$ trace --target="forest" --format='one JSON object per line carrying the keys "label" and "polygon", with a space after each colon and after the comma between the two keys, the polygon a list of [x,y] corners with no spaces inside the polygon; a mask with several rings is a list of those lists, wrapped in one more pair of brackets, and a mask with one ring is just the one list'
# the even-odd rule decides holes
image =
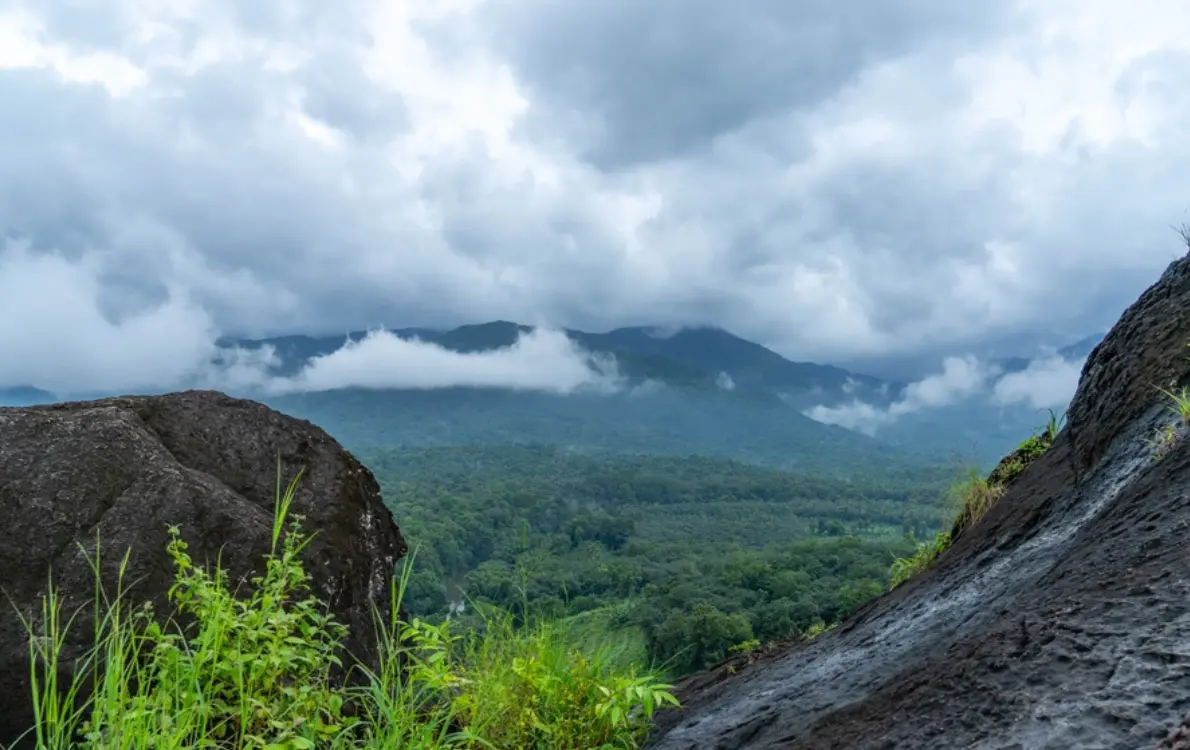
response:
{"label": "forest", "polygon": [[674,677],[712,665],[734,651],[830,627],[864,602],[888,589],[890,563],[914,551],[917,540],[931,536],[954,514],[946,508],[947,491],[958,474],[953,468],[907,469],[840,478],[758,466],[722,459],[576,452],[553,446],[508,444],[495,446],[380,448],[358,451],[359,458],[372,470],[416,557],[405,602],[411,613],[435,621],[451,618],[479,625],[478,611],[490,604],[512,612],[571,623],[578,638],[614,639],[626,659],[661,668]]}

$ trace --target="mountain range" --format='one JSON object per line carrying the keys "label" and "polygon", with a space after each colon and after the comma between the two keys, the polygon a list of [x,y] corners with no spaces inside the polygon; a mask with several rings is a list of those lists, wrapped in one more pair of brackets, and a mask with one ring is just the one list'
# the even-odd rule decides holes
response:
{"label": "mountain range", "polygon": [[[571,450],[669,454],[700,454],[845,475],[855,470],[954,460],[984,464],[995,460],[1045,420],[1035,408],[997,404],[978,396],[927,405],[931,408],[905,408],[873,429],[863,429],[836,414],[856,409],[879,416],[914,394],[914,384],[883,379],[826,364],[792,361],[765,347],[717,328],[661,329],[631,326],[602,333],[562,331],[581,351],[614,365],[618,384],[614,390],[558,392],[498,387],[380,388],[358,386],[284,393],[241,389],[241,393],[323,426],[349,447],[519,443],[554,444]],[[223,350],[272,351],[269,376],[293,379],[313,362],[369,335],[366,330],[335,336],[291,335],[259,339],[225,338],[218,343]],[[391,329],[387,332],[405,341],[418,340],[455,353],[475,354],[509,348],[534,328],[506,320],[439,330],[424,328]],[[0,389],[0,406],[57,401],[56,396],[35,387]],[[1090,336],[1055,353],[1062,361],[1078,362],[1103,338]],[[1022,357],[987,363],[1003,377],[1027,371],[1036,360]]]}
{"label": "mountain range", "polygon": [[[790,361],[770,349],[717,328],[684,328],[671,332],[649,327],[625,327],[599,334],[564,328],[563,333],[585,351],[615,357],[620,374],[635,383],[650,380],[688,385],[718,386],[727,374],[735,387],[787,393],[816,393],[824,396],[851,391],[870,396],[898,391],[905,386],[829,365]],[[418,339],[458,353],[484,352],[512,346],[523,335],[534,331],[533,327],[507,321],[496,321],[442,330],[419,328],[392,329],[387,332],[403,339]],[[369,332],[357,331],[345,335],[323,337],[289,336],[261,339],[224,339],[220,344],[251,349],[272,346],[279,360],[272,372],[283,377],[295,374],[313,358],[334,353],[349,340],[361,340]]]}

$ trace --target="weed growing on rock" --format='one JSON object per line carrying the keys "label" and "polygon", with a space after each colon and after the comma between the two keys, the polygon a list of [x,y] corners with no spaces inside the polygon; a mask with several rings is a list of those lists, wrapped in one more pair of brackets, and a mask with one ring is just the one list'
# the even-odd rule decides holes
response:
{"label": "weed growing on rock", "polygon": [[925,569],[950,546],[953,540],[977,523],[997,502],[1010,484],[1031,464],[1050,448],[1062,428],[1065,417],[1049,409],[1049,421],[1019,444],[1016,450],[1004,458],[986,478],[979,475],[976,469],[968,469],[968,479],[952,487],[949,494],[955,514],[951,530],[937,533],[933,540],[918,543],[915,554],[908,557],[895,559],[889,569],[890,589],[900,585]]}
{"label": "weed growing on rock", "polygon": [[1190,387],[1183,386],[1175,391],[1172,390],[1160,389],[1170,400],[1170,404],[1169,409],[1179,417],[1184,425],[1190,425]]}
{"label": "weed growing on rock", "polygon": [[814,622],[801,636],[804,641],[808,642],[813,640],[824,633],[834,629],[840,624],[836,621],[828,625],[820,619]]}
{"label": "weed growing on rock", "polygon": [[890,568],[890,588],[895,588],[926,569],[939,555],[949,547],[951,539],[950,532],[938,532],[933,540],[919,543],[913,556],[895,559]]}
{"label": "weed growing on rock", "polygon": [[[952,502],[959,509],[951,536],[973,526],[998,500],[1005,490],[1005,480],[994,481],[995,472],[987,478],[978,476],[974,470],[970,470],[968,480],[951,488],[950,495]],[[1023,466],[1019,468],[1008,463],[1008,470],[1002,473],[1015,477],[1023,470]]]}
{"label": "weed growing on rock", "polygon": [[[95,556],[97,622],[93,647],[78,664],[71,685],[58,685],[61,649],[69,626],[61,623],[61,600],[51,584],[44,598],[40,628],[27,620],[36,725],[31,731],[38,750],[176,748],[299,750],[486,748],[638,748],[657,707],[677,703],[667,686],[648,673],[616,669],[601,652],[585,653],[569,646],[564,633],[550,622],[517,628],[509,613],[488,613],[481,632],[452,633],[451,625],[399,620],[400,602],[412,569],[409,560],[390,586],[391,616],[376,618],[379,668],[354,665],[364,680],[334,683],[330,676],[347,631],[309,591],[310,579],[298,557],[309,541],[295,515],[283,533],[298,478],[277,499],[271,549],[246,598],[230,593],[226,572],[216,566],[212,573],[193,565],[177,528],[171,528],[168,551],[177,571],[169,599],[194,625],[183,629],[172,617],[161,623],[148,606],[126,612],[122,577],[129,557],[121,564],[117,597],[110,601],[103,597]],[[91,678],[94,690],[81,700],[82,679]]]}
{"label": "weed growing on rock", "polygon": [[[1169,402],[1168,409],[1178,417],[1178,422],[1174,424],[1168,424],[1158,428],[1147,442],[1153,451],[1152,455],[1153,461],[1159,461],[1166,457],[1174,448],[1182,434],[1190,425],[1190,387],[1182,386],[1176,390],[1160,388],[1156,389],[1166,396]],[[1190,341],[1186,344],[1190,348]]]}
{"label": "weed growing on rock", "polygon": [[1178,433],[1174,426],[1169,424],[1157,429],[1153,437],[1147,441],[1149,445],[1153,450],[1152,457],[1154,461],[1159,461],[1163,459],[1172,451],[1176,444]]}

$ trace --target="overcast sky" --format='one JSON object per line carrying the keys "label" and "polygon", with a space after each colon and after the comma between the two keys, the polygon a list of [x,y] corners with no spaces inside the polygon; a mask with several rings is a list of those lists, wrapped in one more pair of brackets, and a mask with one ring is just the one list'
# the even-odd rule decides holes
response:
{"label": "overcast sky", "polygon": [[717,324],[798,360],[852,362],[968,355],[1068,341],[1107,327],[1182,249],[1169,224],[1190,220],[1190,4],[1182,0],[849,0],[170,0],[0,0],[0,353],[0,383],[28,382],[161,383],[195,368],[222,333],[339,332],[373,326],[452,325],[498,318],[599,330],[625,324]]}

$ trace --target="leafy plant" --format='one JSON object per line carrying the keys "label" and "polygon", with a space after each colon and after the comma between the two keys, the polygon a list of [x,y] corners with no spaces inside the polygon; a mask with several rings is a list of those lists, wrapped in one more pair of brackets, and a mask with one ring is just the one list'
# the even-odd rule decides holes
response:
{"label": "leafy plant", "polygon": [[[553,623],[516,628],[511,613],[491,613],[484,630],[453,634],[451,622],[400,621],[400,601],[410,578],[412,557],[405,561],[399,580],[390,582],[391,615],[385,621],[374,610],[380,656],[378,668],[356,663],[364,684],[333,684],[329,676],[347,632],[309,592],[310,580],[298,557],[309,542],[296,515],[282,534],[300,475],[278,496],[270,550],[248,596],[236,597],[228,589],[227,573],[217,564],[212,572],[194,566],[178,528],[170,526],[167,550],[177,572],[168,598],[193,624],[184,628],[172,617],[160,623],[149,606],[125,612],[122,563],[115,601],[107,601],[99,584],[98,552],[91,564],[96,577],[96,623],[93,646],[68,686],[58,685],[59,658],[68,626],[61,625],[61,600],[51,583],[43,600],[40,634],[28,619],[35,724],[33,731],[38,750],[173,748],[296,750],[363,748],[638,748],[658,705],[677,705],[669,686],[648,673],[615,669],[597,652],[590,655],[570,646]],[[82,677],[93,676],[94,689],[83,699]]]}
{"label": "leafy plant", "polygon": [[754,638],[743,642],[730,646],[728,652],[732,654],[741,654],[748,655],[759,649],[761,645],[759,640]]}
{"label": "leafy plant", "polygon": [[838,622],[827,624],[821,620],[816,620],[801,636],[804,641],[811,641],[824,633],[834,629],[838,626]]}
{"label": "leafy plant", "polygon": [[1004,459],[994,473],[994,483],[1005,485],[1021,473],[1027,466],[1046,452],[1055,440],[1065,421],[1065,414],[1059,416],[1051,409],[1047,409],[1050,416],[1048,421],[1033,434],[1021,442],[1015,452]]}

